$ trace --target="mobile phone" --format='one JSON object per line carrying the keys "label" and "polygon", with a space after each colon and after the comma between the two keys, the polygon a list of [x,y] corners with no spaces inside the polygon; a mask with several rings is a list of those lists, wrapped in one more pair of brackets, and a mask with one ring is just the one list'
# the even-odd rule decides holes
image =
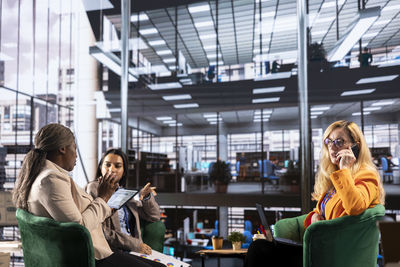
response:
{"label": "mobile phone", "polygon": [[357,159],[358,159],[359,153],[359,148],[357,144],[354,144],[351,148],[351,149],[353,153],[356,158]]}

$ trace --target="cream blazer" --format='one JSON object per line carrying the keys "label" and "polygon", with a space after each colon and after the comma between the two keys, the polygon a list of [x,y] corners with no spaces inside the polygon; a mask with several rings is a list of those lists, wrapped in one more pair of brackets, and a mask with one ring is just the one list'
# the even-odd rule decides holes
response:
{"label": "cream blazer", "polygon": [[78,187],[69,175],[67,171],[49,160],[46,160],[45,166],[37,177],[32,186],[28,199],[28,211],[35,215],[45,217],[51,218],[57,221],[66,222],[76,222],[86,227],[91,235],[94,248],[94,253],[97,260],[105,258],[109,256],[113,253],[106,240],[102,230],[102,222],[111,215],[111,209],[103,199],[98,197],[94,199],[82,189]]}
{"label": "cream blazer", "polygon": [[[143,242],[141,236],[140,218],[141,219],[151,222],[160,221],[160,210],[159,206],[155,200],[153,194],[150,194],[150,198],[146,200],[138,201],[131,199],[126,205],[132,214],[135,226],[130,236],[121,232],[120,220],[119,219],[118,212],[114,212],[112,216],[103,222],[103,228],[104,234],[111,247],[121,250],[139,252],[140,250],[140,246]],[[93,197],[97,197],[99,182],[97,181],[91,181],[86,187],[86,191]]]}

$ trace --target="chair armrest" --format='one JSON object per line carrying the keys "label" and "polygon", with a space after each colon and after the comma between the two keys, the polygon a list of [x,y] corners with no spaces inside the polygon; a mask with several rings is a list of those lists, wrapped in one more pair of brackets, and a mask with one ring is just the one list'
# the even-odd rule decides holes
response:
{"label": "chair armrest", "polygon": [[150,246],[152,249],[158,251],[162,253],[163,251],[164,237],[166,228],[164,223],[161,221],[152,222],[148,222],[143,220],[141,220],[141,228],[142,238],[143,242]]}
{"label": "chair armrest", "polygon": [[330,220],[317,222],[310,225],[305,231],[303,243],[303,266],[350,266],[354,267],[359,266],[376,266],[376,262],[378,250],[379,231],[376,225],[376,221],[380,219],[385,213],[385,208],[381,205],[377,205],[376,207],[368,209],[362,214],[355,216],[346,216]]}
{"label": "chair armrest", "polygon": [[307,215],[302,215],[297,217],[282,219],[277,222],[274,227],[274,236],[277,237],[285,238],[290,239],[296,241],[301,241],[303,237],[304,231],[304,221]]}

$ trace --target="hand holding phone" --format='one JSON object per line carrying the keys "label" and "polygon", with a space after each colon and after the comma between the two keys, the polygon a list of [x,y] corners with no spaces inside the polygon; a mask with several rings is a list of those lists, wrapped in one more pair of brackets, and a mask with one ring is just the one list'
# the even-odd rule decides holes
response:
{"label": "hand holding phone", "polygon": [[358,144],[354,144],[351,148],[352,151],[356,159],[358,159],[359,153],[359,149]]}

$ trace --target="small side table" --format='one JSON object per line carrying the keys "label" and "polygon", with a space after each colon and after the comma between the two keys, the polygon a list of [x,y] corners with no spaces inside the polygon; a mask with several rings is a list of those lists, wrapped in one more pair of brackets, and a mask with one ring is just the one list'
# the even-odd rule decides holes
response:
{"label": "small side table", "polygon": [[247,253],[247,249],[234,250],[232,249],[221,249],[219,250],[200,250],[195,253],[200,255],[202,259],[202,267],[205,267],[205,259],[207,256],[210,257],[217,257],[218,261],[218,267],[220,267],[220,258],[242,258],[244,262]]}

